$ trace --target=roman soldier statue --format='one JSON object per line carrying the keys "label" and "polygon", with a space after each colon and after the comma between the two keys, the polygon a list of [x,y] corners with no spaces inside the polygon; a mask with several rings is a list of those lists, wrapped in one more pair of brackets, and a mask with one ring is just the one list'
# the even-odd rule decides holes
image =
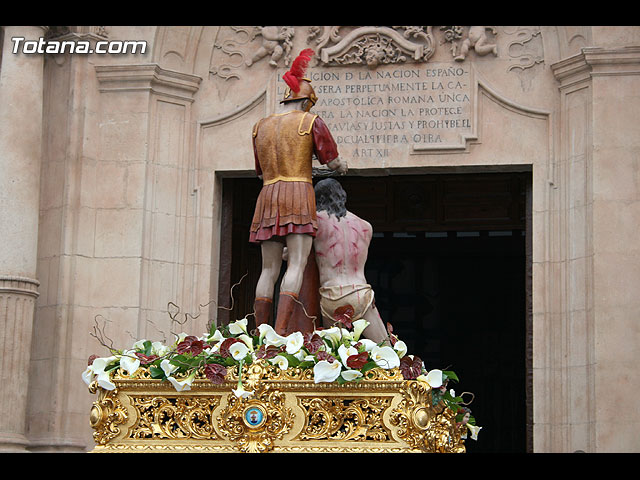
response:
{"label": "roman soldier statue", "polygon": [[295,331],[312,331],[314,327],[312,318],[304,312],[296,311],[304,308],[299,298],[305,270],[317,230],[317,219],[314,188],[312,182],[312,157],[316,157],[320,164],[340,173],[345,173],[348,165],[339,158],[336,144],[324,121],[317,115],[309,112],[318,99],[309,79],[303,76],[314,51],[306,48],[293,62],[290,69],[282,77],[287,86],[277,112],[257,122],[253,129],[253,143],[256,172],[264,183],[257,200],[254,215],[250,229],[250,242],[261,244],[262,269],[256,288],[256,296],[254,306],[256,325],[271,323],[271,316],[275,286],[280,273],[285,246],[287,255],[287,267],[281,283],[274,329],[281,335],[287,335]]}

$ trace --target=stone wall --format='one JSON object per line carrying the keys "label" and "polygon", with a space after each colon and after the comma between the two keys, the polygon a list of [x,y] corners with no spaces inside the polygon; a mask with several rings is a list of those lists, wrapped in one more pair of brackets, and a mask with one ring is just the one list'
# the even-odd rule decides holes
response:
{"label": "stone wall", "polygon": [[[3,382],[13,382],[14,400],[1,403],[0,437],[7,449],[86,450],[93,446],[87,418],[92,399],[79,377],[90,354],[107,354],[91,334],[97,326],[119,347],[140,338],[163,339],[176,329],[169,315],[194,314],[188,329],[205,332],[207,322],[216,320],[221,230],[221,177],[254,175],[249,131],[256,120],[273,111],[282,93],[281,75],[303,47],[317,51],[309,71],[320,99],[315,111],[327,119],[353,175],[385,175],[397,173],[532,171],[532,370],[532,450],[538,452],[640,451],[637,434],[640,415],[625,406],[640,390],[632,369],[637,357],[639,304],[635,290],[640,283],[635,237],[640,214],[636,109],[640,63],[640,28],[636,27],[347,27],[111,27],[6,27],[0,79],[0,98],[13,98],[13,110],[2,108],[3,190],[0,302],[19,294],[27,310],[3,309]],[[91,42],[127,40],[147,41],[146,53],[15,55],[10,37],[36,38],[45,34],[52,39]],[[462,48],[472,31],[486,36],[487,47]],[[16,279],[25,279],[28,288],[16,288]],[[269,42],[274,29],[281,39]]]}

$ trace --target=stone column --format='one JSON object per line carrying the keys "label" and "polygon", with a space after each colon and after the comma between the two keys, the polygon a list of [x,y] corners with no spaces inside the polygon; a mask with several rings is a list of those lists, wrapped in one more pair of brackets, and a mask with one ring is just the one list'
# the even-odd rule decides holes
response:
{"label": "stone column", "polygon": [[28,443],[25,437],[25,411],[27,403],[28,377],[34,307],[38,293],[36,274],[39,209],[39,196],[43,92],[43,54],[13,53],[13,37],[23,37],[26,41],[37,40],[45,34],[47,27],[29,26],[5,26],[0,77],[0,337],[0,432],[0,451],[25,451]]}

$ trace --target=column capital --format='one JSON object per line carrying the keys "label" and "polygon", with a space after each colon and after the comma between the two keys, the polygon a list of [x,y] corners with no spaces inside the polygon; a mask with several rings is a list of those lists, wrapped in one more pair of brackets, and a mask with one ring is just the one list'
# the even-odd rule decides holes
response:
{"label": "column capital", "polygon": [[100,92],[135,91],[148,91],[158,94],[178,98],[184,101],[192,102],[202,80],[200,76],[164,69],[156,64],[130,64],[126,65],[95,65]]}
{"label": "column capital", "polygon": [[0,275],[0,293],[6,294],[10,293],[35,297],[39,296],[38,288],[40,284],[37,280],[31,278],[14,276]]}
{"label": "column capital", "polygon": [[635,75],[640,74],[640,46],[631,46],[616,48],[592,47],[585,47],[577,54],[551,65],[551,69],[555,77],[560,83],[562,88],[598,76],[629,75]]}

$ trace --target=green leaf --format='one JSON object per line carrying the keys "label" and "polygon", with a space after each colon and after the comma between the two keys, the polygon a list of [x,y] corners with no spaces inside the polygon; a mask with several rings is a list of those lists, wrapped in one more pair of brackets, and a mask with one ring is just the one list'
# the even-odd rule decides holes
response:
{"label": "green leaf", "polygon": [[149,369],[152,378],[157,379],[164,379],[165,375],[164,371],[160,368],[153,366],[152,365]]}
{"label": "green leaf", "polygon": [[300,360],[294,356],[290,354],[286,353],[281,353],[280,355],[284,356],[288,361],[289,367],[296,367],[300,365]]}
{"label": "green leaf", "polygon": [[449,391],[446,391],[443,396],[444,399],[448,401],[456,403],[460,403],[462,401],[462,397],[457,397],[459,396],[454,397],[451,395]]}
{"label": "green leaf", "polygon": [[146,340],[143,344],[145,350],[144,351],[144,355],[148,356],[151,355],[152,351],[152,342],[148,340]]}
{"label": "green leaf", "polygon": [[447,376],[445,377],[452,380],[456,382],[460,381],[454,371],[443,371],[443,375]]}
{"label": "green leaf", "polygon": [[193,357],[189,355],[180,354],[173,357],[170,361],[171,364],[177,367],[179,372],[182,373],[196,367],[200,366],[203,359],[202,357]]}
{"label": "green leaf", "polygon": [[377,367],[377,364],[373,361],[369,361],[359,370],[363,373],[364,373],[372,369]]}
{"label": "green leaf", "polygon": [[299,363],[298,367],[302,369],[306,369],[311,368],[315,365],[315,362],[311,361],[304,361]]}
{"label": "green leaf", "polygon": [[112,364],[105,368],[105,372],[113,370],[119,367],[120,366],[120,362],[119,361]]}

